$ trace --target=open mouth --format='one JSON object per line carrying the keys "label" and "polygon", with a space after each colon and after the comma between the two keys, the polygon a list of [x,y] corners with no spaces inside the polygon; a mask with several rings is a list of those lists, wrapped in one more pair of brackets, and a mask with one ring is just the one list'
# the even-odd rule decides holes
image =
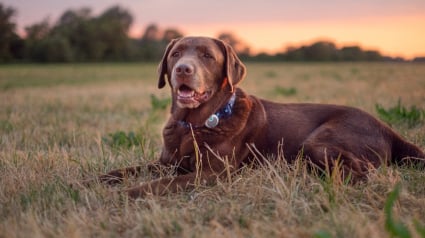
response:
{"label": "open mouth", "polygon": [[207,91],[203,92],[199,92],[186,85],[182,84],[177,90],[177,99],[180,103],[185,104],[198,104],[203,102],[207,100],[210,94],[211,93]]}

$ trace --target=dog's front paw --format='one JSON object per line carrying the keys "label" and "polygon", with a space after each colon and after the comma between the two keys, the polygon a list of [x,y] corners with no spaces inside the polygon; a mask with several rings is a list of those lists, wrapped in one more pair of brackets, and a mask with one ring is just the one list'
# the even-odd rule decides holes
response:
{"label": "dog's front paw", "polygon": [[122,183],[124,179],[124,175],[121,170],[114,170],[107,173],[108,174],[103,174],[98,176],[98,180],[103,183],[111,185],[114,185]]}
{"label": "dog's front paw", "polygon": [[142,198],[148,195],[153,195],[152,190],[149,186],[145,185],[141,185],[141,186],[130,188],[123,191],[126,192],[129,198],[134,199],[134,200],[138,198]]}
{"label": "dog's front paw", "polygon": [[86,178],[78,182],[77,184],[81,186],[88,187],[89,187],[97,182],[100,182],[105,184],[114,185],[118,184],[123,182],[123,177],[124,177],[121,171],[119,170],[115,170],[106,174],[102,174],[94,177],[88,178]]}

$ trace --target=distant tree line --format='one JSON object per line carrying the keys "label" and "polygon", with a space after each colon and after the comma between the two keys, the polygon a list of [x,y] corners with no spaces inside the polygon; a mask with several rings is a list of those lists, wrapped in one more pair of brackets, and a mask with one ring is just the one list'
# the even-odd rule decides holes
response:
{"label": "distant tree line", "polygon": [[[16,31],[16,24],[14,20],[17,11],[0,3],[0,63],[11,62],[96,62],[113,61],[158,61],[161,57],[166,46],[172,39],[184,36],[178,29],[168,29],[162,30],[155,24],[149,25],[140,38],[129,38],[129,31],[134,19],[128,11],[118,6],[111,7],[95,17],[89,8],[65,11],[53,25],[46,19],[25,27],[25,36],[20,36]],[[365,51],[357,46],[352,46],[337,48],[333,42],[319,41],[308,46],[296,47],[290,47],[283,52],[272,55],[264,53],[252,55],[249,47],[231,33],[223,32],[216,37],[230,43],[243,60],[262,61],[361,61],[404,60],[400,58],[395,59],[383,56],[377,51]],[[415,59],[417,61],[424,61],[424,57]]]}
{"label": "distant tree line", "polygon": [[282,53],[278,53],[274,55],[270,55],[263,53],[257,55],[252,57],[253,60],[263,61],[264,60],[289,61],[372,61],[395,60],[388,57],[383,56],[377,51],[368,50],[366,51],[362,50],[359,46],[346,46],[341,48],[337,48],[335,44],[331,42],[325,41],[319,41],[307,46],[295,47],[291,47],[287,48],[286,52]]}

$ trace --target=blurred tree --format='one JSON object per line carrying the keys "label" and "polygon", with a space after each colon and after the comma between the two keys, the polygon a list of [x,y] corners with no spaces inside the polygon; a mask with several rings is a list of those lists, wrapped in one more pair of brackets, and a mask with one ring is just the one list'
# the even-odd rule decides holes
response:
{"label": "blurred tree", "polygon": [[411,61],[416,62],[425,62],[425,57],[416,57]]}
{"label": "blurred tree", "polygon": [[166,31],[161,31],[159,27],[155,24],[149,24],[145,30],[143,35],[139,41],[140,53],[140,58],[145,61],[159,61],[161,58],[167,45],[171,40],[182,37],[183,35],[179,30],[172,28],[168,28],[164,30]]}
{"label": "blurred tree", "polygon": [[225,42],[230,45],[241,58],[246,58],[250,56],[250,50],[249,46],[248,46],[240,40],[232,33],[226,32],[222,32],[224,33],[220,33],[217,38]]}
{"label": "blurred tree", "polygon": [[142,43],[149,42],[154,42],[159,40],[160,38],[159,29],[157,25],[155,24],[151,24],[149,25],[148,25],[141,39]]}
{"label": "blurred tree", "polygon": [[283,58],[288,61],[304,61],[305,59],[305,48],[307,47],[302,47],[298,48],[294,47],[288,47],[285,54],[284,52],[283,54]]}
{"label": "blurred tree", "polygon": [[273,55],[263,52],[261,52],[255,55],[250,57],[251,60],[259,62],[271,62],[280,60],[280,59],[277,55]]}
{"label": "blurred tree", "polygon": [[48,36],[48,35],[50,32],[50,27],[48,19],[45,19],[40,22],[26,27],[25,28],[26,34],[26,38],[32,40],[39,40],[43,39]]}
{"label": "blurred tree", "polygon": [[60,35],[54,35],[48,38],[47,38],[41,42],[41,49],[43,50],[44,54],[44,55],[42,59],[43,62],[70,62],[74,61],[74,52],[73,52],[68,40],[62,36]]}
{"label": "blurred tree", "polygon": [[308,46],[294,47],[288,47],[284,53],[278,54],[275,56],[283,60],[292,61],[375,61],[384,60],[384,57],[377,51],[366,51],[362,50],[359,46],[350,46],[344,47],[340,49],[336,48],[335,44],[331,42],[324,41],[320,41],[312,44]]}
{"label": "blurred tree", "polygon": [[97,41],[100,38],[98,33],[99,29],[94,21],[89,8],[81,8],[76,10],[68,10],[64,12],[52,30],[50,37],[63,38],[63,41],[68,41],[69,48],[73,53],[73,60],[78,61],[97,61],[102,59],[103,54],[105,47],[103,43]]}
{"label": "blurred tree", "polygon": [[44,48],[43,44],[44,45],[43,41],[45,41],[49,34],[51,29],[50,28],[49,22],[47,18],[38,23],[35,23],[32,25],[25,27],[26,35],[25,45],[27,50],[26,51],[26,58],[32,61],[44,61],[45,55]]}
{"label": "blurred tree", "polygon": [[365,51],[365,60],[368,61],[379,61],[383,60],[383,56],[377,51],[371,50],[367,50],[369,51]]}
{"label": "blurred tree", "polygon": [[130,49],[129,44],[128,31],[132,22],[132,18],[131,14],[117,6],[108,9],[98,17],[92,17],[90,8],[83,8],[75,10],[69,10],[65,11],[53,27],[50,27],[47,19],[26,28],[27,34],[26,44],[30,50],[29,55],[32,60],[44,62],[61,61],[61,62],[82,61],[121,60],[126,58]]}
{"label": "blurred tree", "polygon": [[98,17],[91,17],[91,10],[87,8],[83,8],[76,10],[68,10],[62,15],[53,29],[50,36],[54,39],[53,43],[62,45],[67,48],[60,53],[64,54],[60,58],[65,60],[88,61],[121,60],[125,59],[129,53],[130,49],[130,41],[127,35],[133,19],[129,12],[117,6],[113,6],[105,11]]}
{"label": "blurred tree", "polygon": [[319,41],[305,48],[304,57],[305,60],[314,61],[328,61],[337,60],[338,56],[337,49],[334,43],[325,41]]}
{"label": "blurred tree", "polygon": [[164,47],[165,49],[165,44],[161,42],[161,38],[159,29],[157,25],[155,24],[152,24],[148,25],[142,37],[139,42],[140,50],[140,56],[142,60],[147,61],[158,61],[161,57]]}
{"label": "blurred tree", "polygon": [[16,10],[10,7],[7,7],[0,3],[0,62],[4,62],[11,61],[17,58],[22,58],[23,56],[24,45],[22,39],[17,35],[15,31],[16,29],[16,25],[13,21],[13,19],[16,14]]}
{"label": "blurred tree", "polygon": [[184,35],[181,32],[176,29],[170,28],[169,28],[165,30],[163,35],[162,40],[168,44],[171,40],[179,38],[180,38]]}
{"label": "blurred tree", "polygon": [[130,45],[130,41],[128,37],[128,32],[133,21],[133,17],[131,15],[127,10],[123,9],[118,6],[114,6],[106,10],[101,16],[96,19],[96,22],[98,26],[99,33],[99,37],[98,41],[103,43],[105,47],[103,54],[103,58],[107,60],[121,60],[126,58],[129,54]]}
{"label": "blurred tree", "polygon": [[78,23],[79,20],[90,20],[91,16],[91,9],[84,7],[86,8],[81,8],[77,10],[68,10],[63,13],[59,19],[56,25],[62,25],[71,26],[74,24]]}
{"label": "blurred tree", "polygon": [[[173,39],[184,36],[179,30],[172,28],[166,28],[163,32],[155,23],[147,26],[141,38],[132,40],[128,35],[133,19],[129,11],[118,6],[112,6],[96,17],[92,15],[92,11],[88,8],[83,8],[65,11],[60,17],[55,24],[51,26],[47,18],[42,21],[26,27],[26,38],[22,39],[15,32],[16,25],[12,20],[16,13],[14,9],[6,7],[0,2],[0,63],[17,59],[24,59],[41,62],[69,62],[76,61],[80,62],[93,61],[126,61],[130,60],[157,61],[161,58],[167,44]],[[288,47],[285,52],[279,52],[273,55],[265,53],[260,53],[256,55],[251,55],[250,47],[232,33],[224,32],[217,37],[232,46],[238,55],[245,60],[249,59],[259,61],[338,61],[343,60],[355,61],[404,60],[400,58],[383,57],[378,51],[364,51],[358,46],[349,46],[338,49],[333,42],[319,41],[307,46],[295,47]]]}
{"label": "blurred tree", "polygon": [[348,47],[343,47],[340,51],[341,59],[345,61],[361,61],[365,59],[365,52],[358,46],[346,46]]}
{"label": "blurred tree", "polygon": [[71,62],[74,60],[73,53],[68,41],[60,35],[54,35],[37,41],[32,47],[31,56],[32,54],[32,60],[34,61],[47,63],[58,62]]}

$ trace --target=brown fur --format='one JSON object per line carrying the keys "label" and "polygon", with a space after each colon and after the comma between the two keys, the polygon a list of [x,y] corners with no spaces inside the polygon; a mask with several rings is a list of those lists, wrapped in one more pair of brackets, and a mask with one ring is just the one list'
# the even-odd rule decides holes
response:
{"label": "brown fur", "polygon": [[[364,177],[369,169],[390,161],[399,162],[406,157],[425,158],[424,153],[416,146],[406,141],[385,125],[370,115],[358,109],[343,106],[316,104],[279,104],[248,95],[236,86],[246,75],[245,67],[230,46],[220,40],[202,37],[186,37],[170,42],[159,66],[159,77],[158,86],[162,88],[168,83],[171,87],[172,102],[171,115],[163,131],[163,149],[159,160],[149,166],[152,171],[163,167],[174,169],[177,176],[161,178],[127,190],[130,197],[139,197],[148,194],[163,194],[193,188],[196,183],[213,183],[218,179],[222,178],[235,171],[253,158],[252,151],[261,152],[260,158],[268,158],[278,152],[278,143],[282,144],[285,160],[293,161],[301,151],[303,156],[322,169],[332,169],[338,160],[341,165],[343,176],[351,175],[354,180]],[[221,119],[217,127],[208,128],[203,125],[210,116],[225,106],[234,92],[237,94],[231,117]],[[128,174],[135,174],[142,168],[138,166],[114,171],[99,177],[103,181],[111,182],[120,181]],[[190,96],[191,90],[195,90],[195,96]],[[182,121],[191,127],[183,126]]]}

